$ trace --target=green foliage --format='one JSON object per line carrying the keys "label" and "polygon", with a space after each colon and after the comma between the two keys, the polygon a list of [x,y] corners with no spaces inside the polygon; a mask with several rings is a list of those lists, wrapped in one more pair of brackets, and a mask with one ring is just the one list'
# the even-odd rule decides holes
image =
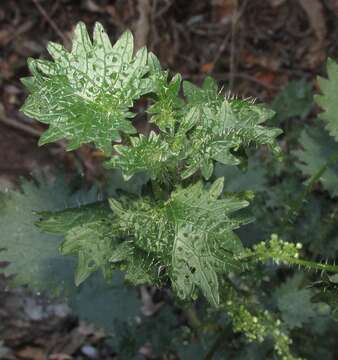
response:
{"label": "green foliage", "polygon": [[290,329],[297,327],[300,327],[304,324],[312,320],[316,313],[316,306],[312,303],[313,291],[310,289],[305,289],[301,287],[302,285],[303,277],[298,274],[291,278],[290,278],[277,289],[274,293],[277,303],[278,308],[282,314],[282,318]]}
{"label": "green foliage", "polygon": [[316,102],[319,104],[324,111],[320,114],[320,118],[325,121],[327,130],[329,131],[330,135],[334,137],[337,142],[338,140],[338,117],[337,119],[338,105],[336,99],[336,93],[338,86],[338,64],[334,60],[330,59],[327,62],[327,70],[328,78],[326,79],[320,77],[318,80],[320,88],[322,94],[315,97]]}
{"label": "green foliage", "polygon": [[[127,32],[123,34],[116,44],[112,47],[106,34],[99,23],[95,26],[92,43],[83,23],[79,23],[75,30],[72,51],[68,52],[60,45],[51,43],[48,48],[55,62],[43,60],[30,60],[29,65],[33,76],[22,80],[31,93],[22,109],[24,113],[50,125],[49,130],[40,138],[40,144],[56,141],[62,138],[69,140],[68,149],[74,150],[84,143],[92,142],[109,155],[112,141],[121,141],[121,133],[127,136],[136,132],[129,119],[134,115],[129,111],[139,97],[146,94],[152,95],[155,100],[148,110],[150,121],[157,125],[162,132],[160,137],[153,134],[148,137],[130,137],[131,150],[119,145],[114,147],[120,156],[110,162],[109,166],[121,167],[126,178],[130,178],[135,172],[145,171],[153,178],[169,173],[177,173],[182,166],[181,161],[185,160],[185,168],[182,172],[182,177],[187,178],[199,170],[205,179],[209,179],[212,174],[214,160],[227,164],[238,164],[240,160],[230,152],[251,145],[260,145],[265,144],[278,151],[275,138],[282,132],[278,129],[268,129],[260,125],[274,114],[269,110],[251,102],[234,99],[224,99],[218,92],[216,83],[209,77],[201,89],[185,81],[184,88],[186,103],[178,96],[182,78],[178,75],[169,81],[167,72],[162,71],[155,55],[147,53],[146,49],[140,49],[133,58],[133,39],[131,33]],[[174,162],[166,172],[166,160]]]}
{"label": "green foliage", "polygon": [[259,305],[255,304],[254,309],[251,309],[252,304],[246,299],[250,298],[240,297],[232,284],[229,281],[224,287],[223,291],[226,292],[224,296],[226,300],[223,305],[232,321],[234,330],[236,332],[243,332],[249,342],[256,341],[254,342],[263,343],[268,337],[272,338],[274,350],[282,359],[293,360],[298,360],[302,359],[292,355],[290,347],[292,341],[282,327],[282,323],[279,319],[275,319],[273,315],[267,310],[260,309]]}
{"label": "green foliage", "polygon": [[[99,203],[96,207],[92,206],[88,208],[83,207],[75,210],[67,210],[61,213],[56,213],[51,217],[47,217],[48,230],[55,233],[52,223],[57,227],[57,233],[61,233],[66,236],[60,247],[60,252],[64,255],[73,255],[78,256],[78,264],[75,276],[75,284],[78,285],[85,281],[91,273],[101,269],[105,278],[109,280],[112,274],[110,267],[106,265],[112,249],[112,215],[110,211]],[[45,228],[40,221],[40,227],[46,231]],[[62,229],[63,224],[66,224],[66,228]]]}
{"label": "green foliage", "polygon": [[[114,175],[105,189],[106,196],[99,202],[94,190],[83,202],[71,197],[66,201],[67,187],[53,190],[42,182],[39,189],[31,185],[21,193],[5,194],[2,220],[6,237],[1,239],[1,259],[10,261],[9,273],[18,273],[17,284],[29,283],[36,289],[66,289],[74,306],[79,293],[82,314],[92,307],[91,296],[97,306],[108,313],[112,301],[122,302],[134,291],[121,287],[120,271],[125,272],[124,280],[133,285],[151,285],[172,290],[175,306],[181,305],[180,316],[187,318],[187,326],[178,326],[171,311],[157,315],[172,328],[160,327],[157,338],[147,330],[155,328],[154,322],[142,318],[138,325],[123,322],[121,317],[107,318],[113,325],[100,313],[99,320],[116,334],[114,345],[124,358],[131,358],[146,341],[145,333],[168,354],[185,352],[178,344],[189,343],[186,352],[203,354],[204,359],[223,358],[243,359],[264,358],[299,359],[292,351],[308,354],[302,347],[304,324],[308,335],[323,355],[327,346],[322,345],[323,338],[330,339],[331,324],[327,313],[321,315],[319,310],[335,304],[323,295],[317,304],[312,303],[321,292],[304,286],[314,281],[313,272],[300,277],[291,274],[299,267],[334,273],[338,268],[319,257],[338,248],[335,232],[337,211],[331,199],[322,195],[320,189],[308,197],[318,180],[332,196],[336,196],[336,143],[314,128],[304,131],[299,140],[286,133],[284,140],[284,160],[277,164],[276,155],[282,158],[277,139],[282,130],[263,126],[274,117],[274,112],[262,104],[223,95],[214,80],[208,77],[200,87],[164,71],[155,55],[142,48],[134,55],[132,34],[125,32],[113,47],[100,24],[96,24],[92,41],[82,23],[76,27],[72,49],[69,53],[60,45],[50,44],[48,48],[54,61],[29,60],[32,77],[23,80],[30,93],[22,110],[50,127],[40,140],[40,144],[67,139],[69,151],[91,141],[106,154],[106,168],[121,170],[124,180]],[[287,105],[288,111],[276,114],[279,119],[308,114],[312,106],[309,86],[304,82],[290,84],[274,103],[278,112]],[[331,134],[336,135],[334,102],[331,98],[335,88],[334,65],[329,64],[329,80],[321,80],[323,94],[319,99]],[[152,130],[147,133],[137,133],[131,122],[140,96],[147,100],[148,108],[139,115],[147,118]],[[137,316],[138,301],[132,296],[119,310]],[[75,280],[78,290],[68,281],[74,266],[73,257],[77,257]],[[10,220],[19,209],[22,220],[18,226]],[[325,211],[312,211],[313,204],[324,204]],[[299,170],[310,179],[303,186]],[[258,150],[262,145],[272,150],[272,154]],[[30,226],[39,216],[38,231]],[[311,261],[303,259],[303,255],[312,257]],[[103,277],[110,285],[102,285]],[[257,349],[251,357],[250,348]],[[160,338],[162,329],[166,340]]]}
{"label": "green foliage", "polygon": [[235,192],[251,191],[258,192],[263,190],[267,187],[266,180],[267,175],[266,170],[263,166],[264,164],[259,159],[251,157],[248,160],[247,168],[241,169],[236,166],[228,166],[218,163],[216,164],[215,169],[215,177],[224,177],[224,184],[226,191],[234,193]]}
{"label": "green foliage", "polygon": [[336,274],[332,276],[325,276],[322,281],[317,282],[314,287],[320,290],[312,297],[312,301],[318,303],[325,303],[329,305],[331,314],[335,321],[338,321],[338,289],[337,285],[338,281]]}
{"label": "green foliage", "polygon": [[286,242],[278,238],[277,234],[272,234],[271,239],[267,242],[261,242],[257,244],[251,249],[247,249],[240,254],[240,259],[249,259],[255,262],[265,262],[270,259],[278,263],[290,264],[297,263],[297,259],[299,258],[299,250],[303,246],[299,243],[296,244],[292,243]]}
{"label": "green foliage", "polygon": [[285,88],[280,91],[274,99],[271,105],[272,108],[276,113],[275,119],[280,123],[290,118],[299,117],[303,119],[306,117],[313,107],[313,99],[311,87],[304,79],[297,81],[290,81]]}
{"label": "green foliage", "polygon": [[[39,291],[50,290],[56,293],[63,292],[65,285],[62,279],[69,276],[69,272],[73,271],[72,263],[65,258],[58,255],[58,246],[60,242],[60,237],[53,237],[41,232],[32,225],[39,219],[32,211],[53,210],[58,210],[63,209],[64,205],[71,202],[69,189],[62,180],[58,180],[51,186],[47,184],[45,180],[41,180],[39,188],[34,183],[24,182],[22,185],[22,192],[10,191],[4,188],[1,194],[1,200],[2,204],[1,208],[0,225],[1,231],[0,244],[0,248],[5,248],[7,251],[0,252],[0,261],[9,261],[11,265],[3,269],[7,275],[16,274],[14,281],[18,285],[30,284],[33,289]],[[13,219],[20,219],[20,222],[13,221]]]}
{"label": "green foliage", "polygon": [[[34,224],[44,213],[38,214],[32,211],[51,210],[59,210],[58,214],[62,214],[61,210],[66,206],[78,206],[83,203],[85,209],[93,210],[91,205],[84,205],[98,200],[98,189],[93,188],[90,192],[83,191],[73,194],[61,175],[52,184],[40,177],[38,183],[23,181],[22,186],[22,192],[5,189],[0,193],[1,208],[0,225],[1,230],[0,243],[0,262],[5,261],[9,262],[8,266],[0,268],[0,275],[16,275],[10,281],[13,286],[29,285],[32,290],[39,293],[45,292],[58,298],[61,296],[67,301],[75,313],[82,318],[99,326],[104,326],[109,333],[111,332],[113,341],[121,341],[118,332],[118,325],[121,321],[135,325],[134,320],[136,316],[141,316],[140,305],[136,291],[123,285],[123,278],[121,273],[115,272],[110,285],[99,276],[95,275],[85,281],[79,288],[74,285],[74,260],[59,253],[58,248],[62,242],[60,235],[52,235],[40,231]],[[94,211],[82,211],[83,217],[75,219],[75,216],[64,217],[60,228],[55,222],[55,214],[50,224],[44,223],[49,231],[54,226],[55,232],[59,234],[75,226],[74,221],[80,224],[92,219],[96,216]],[[116,176],[117,182],[116,186],[121,187],[118,183],[120,179]]]}
{"label": "green foliage", "polygon": [[307,130],[303,130],[299,141],[302,148],[302,150],[298,150],[294,152],[295,156],[298,158],[299,164],[297,165],[304,175],[308,177],[313,177],[329,160],[330,162],[321,175],[319,179],[323,186],[333,197],[338,196],[338,161],[330,161],[331,157],[333,159],[338,158],[338,143],[336,142],[325,132],[319,128],[308,128]]}
{"label": "green foliage", "polygon": [[155,102],[149,107],[148,112],[151,116],[151,122],[155,124],[161,131],[172,133],[175,129],[178,118],[177,114],[184,104],[182,100],[179,96],[179,94],[181,83],[181,77],[179,74],[172,78],[170,82],[168,82],[168,73],[160,70],[155,72],[154,79],[155,92],[157,96]]}
{"label": "green foliage", "polygon": [[119,155],[114,157],[107,164],[107,168],[121,168],[126,180],[130,179],[135,173],[146,171],[152,179],[160,178],[165,171],[167,166],[167,161],[170,157],[170,149],[167,143],[161,141],[160,137],[153,132],[147,137],[141,134],[137,137],[131,137],[131,147],[123,145],[116,145],[114,148]]}
{"label": "green foliage", "polygon": [[100,24],[96,24],[93,35],[93,41],[90,39],[84,24],[80,22],[75,29],[72,49],[70,53],[59,44],[49,43],[48,50],[54,61],[38,60],[29,60],[29,66],[33,76],[22,80],[31,93],[22,109],[25,114],[33,117],[50,126],[40,139],[40,144],[45,144],[65,138],[69,141],[68,150],[73,150],[85,143],[93,142],[99,148],[109,154],[111,153],[111,141],[121,141],[120,132],[131,134],[136,132],[130,121],[133,115],[130,111],[135,101],[151,89],[151,82],[145,76],[148,71],[147,62],[147,53],[146,49],[141,49],[133,57],[133,35],[129,32],[124,33],[116,44],[112,46],[107,35]]}
{"label": "green foliage", "polygon": [[[126,238],[131,237],[136,247],[147,253],[152,254],[158,265],[166,269],[172,281],[173,289],[182,300],[188,300],[196,297],[196,288],[200,289],[213,306],[219,306],[218,273],[226,273],[240,269],[241,265],[234,260],[234,255],[242,252],[242,245],[239,239],[232,231],[243,222],[239,219],[230,219],[230,214],[248,205],[246,201],[232,197],[218,199],[223,189],[223,178],[218,178],[207,191],[200,182],[185,188],[179,188],[173,192],[168,200],[155,202],[149,199],[141,199],[131,203],[123,204],[114,199],[110,201],[111,207],[116,216],[121,232]],[[123,261],[124,262],[135,261],[133,257],[127,256],[133,253],[132,244],[113,254],[113,262]]]}
{"label": "green foliage", "polygon": [[201,89],[188,82],[184,82],[184,92],[188,101],[188,106],[197,107],[200,115],[197,123],[190,135],[190,148],[187,159],[188,165],[187,169],[183,173],[183,178],[188,177],[200,169],[202,174],[205,179],[209,179],[213,171],[213,160],[226,165],[238,165],[241,159],[230,151],[237,151],[242,148],[248,147],[252,145],[268,145],[275,153],[279,154],[279,149],[275,139],[283,131],[275,128],[265,128],[260,125],[273,116],[274,112],[261,105],[257,105],[252,101],[247,101],[229,98],[222,98],[218,91],[215,81],[207,77]]}

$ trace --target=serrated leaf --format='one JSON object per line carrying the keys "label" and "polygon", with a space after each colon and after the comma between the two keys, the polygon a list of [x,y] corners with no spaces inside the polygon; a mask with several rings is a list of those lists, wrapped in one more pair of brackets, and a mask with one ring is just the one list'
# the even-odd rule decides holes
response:
{"label": "serrated leaf", "polygon": [[168,203],[169,213],[175,224],[171,268],[171,275],[174,288],[182,299],[188,299],[194,296],[196,286],[213,306],[217,306],[219,302],[218,282],[217,273],[228,272],[240,269],[239,265],[232,256],[242,250],[242,245],[239,239],[232,233],[233,229],[238,227],[239,223],[233,222],[227,217],[232,213],[247,206],[248,202],[233,198],[218,199],[223,189],[223,178],[218,178],[207,191],[200,182],[185,189],[180,189],[173,193]]}
{"label": "serrated leaf", "polygon": [[229,100],[225,99],[219,105],[219,100],[217,110],[206,107],[203,108],[200,122],[191,132],[189,136],[190,144],[187,154],[187,168],[182,172],[182,177],[186,178],[190,176],[200,169],[204,178],[209,180],[213,171],[213,160],[217,161],[227,165],[238,165],[241,159],[235,156],[234,151],[251,146],[266,145],[270,147],[277,155],[281,152],[275,138],[282,133],[281,129],[274,128],[266,128],[260,125],[273,116],[273,112],[263,106],[240,100]]}
{"label": "serrated leaf", "polygon": [[[15,274],[14,285],[29,285],[34,291],[49,291],[54,294],[69,293],[73,292],[74,259],[60,255],[58,249],[62,241],[60,234],[64,234],[75,226],[80,226],[98,217],[106,217],[107,211],[111,214],[110,210],[106,205],[90,204],[98,201],[98,190],[94,188],[89,192],[81,191],[71,195],[71,190],[60,175],[53,183],[49,183],[44,179],[39,179],[38,185],[32,182],[22,182],[22,192],[4,190],[0,195],[1,208],[0,213],[0,226],[1,230],[0,247],[7,250],[0,252],[0,261],[7,261],[11,264],[3,270],[9,275]],[[116,184],[114,181],[116,174],[112,175],[110,193],[115,193],[116,188],[131,189],[138,194],[137,187],[141,187],[143,183],[135,184],[130,183],[122,184],[119,176]],[[51,235],[45,232],[57,234],[59,236]],[[72,209],[64,210],[67,206]],[[35,226],[37,222],[39,227]]]}
{"label": "serrated leaf", "polygon": [[211,77],[206,77],[203,83],[201,88],[188,81],[184,81],[183,84],[184,95],[187,97],[188,103],[192,106],[203,106],[209,107],[213,109],[218,109],[223,102],[223,98],[219,91],[216,81]]}
{"label": "serrated leaf", "polygon": [[126,260],[132,256],[134,251],[134,246],[132,242],[130,241],[124,241],[118,245],[110,254],[109,262],[116,263]]}
{"label": "serrated leaf", "polygon": [[[119,325],[122,321],[126,326],[135,327],[135,318],[141,316],[140,310],[141,304],[138,298],[137,291],[123,284],[123,275],[116,269],[109,285],[100,274],[94,274],[77,288],[74,283],[74,259],[60,255],[58,250],[61,240],[60,236],[43,233],[34,224],[39,218],[47,215],[46,210],[50,210],[49,214],[54,210],[60,210],[67,206],[73,207],[97,201],[97,191],[83,192],[70,196],[70,190],[61,177],[51,184],[41,178],[38,185],[32,182],[26,182],[22,184],[23,192],[3,190],[0,194],[0,226],[1,230],[0,243],[0,248],[5,250],[0,252],[0,262],[5,261],[10,263],[6,268],[0,267],[0,274],[16,275],[9,284],[15,286],[27,285],[33,291],[46,293],[51,296],[57,296],[67,302],[77,316],[100,327],[104,327],[110,337],[110,341],[120,342]],[[88,215],[84,210],[83,216],[75,217],[61,226],[67,216],[58,216],[51,222],[47,222],[46,230],[62,233],[74,226],[74,220],[79,224],[93,218],[89,212],[95,213],[95,205],[88,205]],[[125,353],[127,349],[120,347],[119,356]],[[74,209],[65,212],[68,216]],[[110,186],[114,187],[114,176]],[[124,185],[126,189],[132,185]],[[121,187],[120,182],[117,187]]]}
{"label": "serrated leaf", "polygon": [[149,107],[147,112],[151,115],[150,122],[158,126],[161,131],[166,132],[168,131],[172,133],[174,130],[180,114],[180,111],[184,104],[182,100],[179,96],[179,94],[181,83],[181,76],[178,74],[169,81],[167,79],[168,75],[166,71],[161,73],[157,72],[154,77],[153,84],[154,92],[157,98],[153,104]]}
{"label": "serrated leaf", "polygon": [[218,307],[220,300],[218,274],[239,270],[242,267],[232,258],[234,253],[240,252],[243,248],[238,238],[231,231],[223,232],[221,236],[218,234],[213,237],[208,228],[203,229],[201,226],[195,226],[191,224],[184,224],[183,222],[177,226],[172,253],[171,273],[170,274],[173,288],[181,299],[188,300],[195,297],[196,293],[196,288],[200,289],[203,294],[212,306]]}
{"label": "serrated leaf", "polygon": [[114,216],[105,202],[75,208],[67,209],[63,211],[54,213],[40,213],[40,220],[37,224],[42,230],[47,232],[66,235],[59,248],[62,255],[67,255],[78,256],[78,262],[75,274],[75,283],[77,286],[87,279],[90,275],[98,270],[102,271],[104,277],[109,280],[112,274],[112,268],[109,259],[110,254],[117,241],[115,237],[119,235],[114,232]]}
{"label": "serrated leaf", "polygon": [[[333,140],[325,131],[319,128],[308,128],[302,131],[299,143],[303,149],[295,151],[294,152],[299,162],[296,165],[306,177],[310,177],[314,175],[327,163],[331,156],[337,153],[338,155],[338,143]],[[319,179],[323,186],[333,197],[338,196],[338,159],[336,162],[329,165]]]}
{"label": "serrated leaf", "polygon": [[151,254],[155,262],[167,272],[171,279],[173,287],[180,298],[188,300],[195,297],[197,289],[201,290],[204,295],[215,307],[219,303],[218,285],[218,274],[238,270],[242,267],[234,258],[234,254],[241,252],[243,248],[241,242],[232,230],[240,226],[242,219],[232,219],[229,215],[248,205],[246,201],[230,196],[226,198],[218,199],[223,189],[223,179],[218,179],[206,190],[200,182],[186,188],[177,188],[166,202],[155,202],[146,198],[140,199],[128,204],[122,204],[114,199],[110,202],[113,211],[117,217],[122,231],[126,234],[132,234],[134,244],[145,253]]}
{"label": "serrated leaf", "polygon": [[210,252],[208,245],[208,239],[207,234],[199,231],[195,231],[191,224],[183,224],[177,226],[172,254],[172,265],[171,277],[173,284],[173,288],[181,299],[189,299],[195,293],[195,286],[201,289],[204,295],[213,306],[218,306],[219,302],[219,295],[217,274],[213,262],[213,256]]}
{"label": "serrated leaf", "polygon": [[328,79],[320,77],[318,80],[321,92],[321,95],[315,96],[315,100],[318,104],[324,111],[318,116],[325,121],[326,125],[326,129],[329,131],[330,135],[334,137],[337,142],[338,140],[338,108],[337,95],[336,97],[338,86],[338,64],[332,59],[328,59],[327,64],[327,73]]}
{"label": "serrated leaf", "polygon": [[134,246],[136,245],[131,241],[123,241],[114,249],[110,255],[110,262],[120,264],[121,269],[125,272],[125,280],[135,286],[139,285],[148,284],[154,284],[158,283],[157,274],[153,263],[153,259],[147,254]]}
{"label": "serrated leaf", "polygon": [[72,49],[70,53],[59,44],[49,43],[48,50],[54,61],[38,60],[29,60],[29,66],[33,76],[23,81],[31,92],[22,109],[25,114],[49,125],[49,129],[40,137],[40,144],[50,143],[64,138],[69,140],[68,150],[74,150],[83,144],[92,142],[107,154],[111,153],[112,141],[121,141],[120,132],[131,134],[136,132],[130,121],[133,115],[130,111],[133,105],[134,101],[151,89],[151,81],[144,77],[148,71],[147,62],[147,52],[143,47],[133,57],[133,35],[129,32],[125,32],[113,47],[99,22],[95,25],[93,41],[90,39],[84,24],[80,22],[75,29]]}
{"label": "serrated leaf", "polygon": [[69,198],[69,189],[65,183],[60,179],[52,185],[47,184],[45,180],[40,180],[40,186],[38,187],[33,183],[24,182],[22,185],[23,192],[11,191],[5,191],[1,196],[3,203],[0,213],[0,226],[1,230],[0,241],[0,248],[4,248],[7,250],[0,252],[0,261],[7,261],[11,263],[4,270],[7,275],[16,274],[14,281],[14,285],[28,285],[36,291],[42,291],[47,290],[57,294],[66,291],[67,286],[71,284],[66,282],[71,279],[74,265],[72,259],[67,259],[59,255],[58,248],[62,238],[43,233],[33,225],[38,219],[37,215],[32,211],[53,210],[60,210],[64,208],[65,204],[72,202]]}
{"label": "serrated leaf", "polygon": [[303,79],[299,80],[291,81],[277,94],[272,103],[271,107],[276,113],[275,117],[279,123],[289,118],[296,117],[305,118],[311,110],[313,106],[313,99],[311,85]]}
{"label": "serrated leaf", "polygon": [[102,218],[82,225],[76,226],[67,232],[64,240],[60,246],[60,252],[64,255],[69,255],[78,256],[78,263],[75,275],[75,283],[77,286],[87,279],[92,273],[100,269],[107,280],[111,279],[112,272],[112,268],[108,261],[111,252],[113,248],[115,234],[114,234],[110,225],[104,218]]}
{"label": "serrated leaf", "polygon": [[167,166],[167,161],[170,157],[170,152],[169,145],[158,135],[153,132],[147,137],[141,134],[137,137],[131,137],[132,146],[116,145],[114,147],[118,155],[115,156],[110,160],[106,162],[106,168],[121,168],[125,180],[130,179],[135,174],[141,172],[147,173],[152,179],[156,179],[162,177]]}
{"label": "serrated leaf", "polygon": [[305,323],[309,322],[316,314],[316,306],[311,301],[314,292],[310,289],[305,289],[300,287],[303,278],[301,274],[298,274],[291,278],[290,278],[275,291],[274,294],[278,307],[281,312],[283,320],[287,323],[289,328],[292,329],[296,327],[301,327]]}
{"label": "serrated leaf", "polygon": [[243,100],[235,99],[229,101],[229,106],[225,106],[225,109],[221,108],[224,120],[218,124],[218,128],[227,135],[227,139],[231,139],[235,142],[238,137],[244,146],[256,145],[268,145],[274,153],[279,153],[280,151],[279,147],[276,141],[276,137],[282,133],[282,130],[278,128],[268,128],[261,125],[274,116],[274,111],[261,104],[256,104],[253,102]]}
{"label": "serrated leaf", "polygon": [[243,147],[262,145],[267,145],[278,155],[280,151],[276,141],[276,137],[281,134],[282,130],[274,128],[266,128],[260,125],[273,116],[274,112],[259,104],[255,104],[251,101],[222,97],[218,90],[216,82],[212,78],[206,78],[201,89],[187,81],[183,85],[185,94],[188,100],[188,106],[200,108],[201,115],[199,120],[189,136],[190,142],[186,156],[187,160],[187,164],[186,168],[182,173],[182,178],[186,178],[200,170],[204,179],[209,179],[213,173],[214,161],[220,162],[226,165],[238,165],[242,159],[235,156],[234,152]]}
{"label": "serrated leaf", "polygon": [[96,202],[91,204],[73,208],[69,208],[65,210],[54,212],[37,212],[37,215],[39,215],[39,221],[35,223],[41,230],[48,233],[65,235],[68,231],[77,226],[81,226],[89,223],[94,222],[99,218],[103,218],[108,215],[110,215],[109,209],[106,202]]}

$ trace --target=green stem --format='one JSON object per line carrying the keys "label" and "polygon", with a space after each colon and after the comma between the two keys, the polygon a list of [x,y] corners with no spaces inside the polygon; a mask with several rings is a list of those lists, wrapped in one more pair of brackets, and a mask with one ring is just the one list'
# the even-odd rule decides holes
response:
{"label": "green stem", "polygon": [[310,261],[301,259],[293,258],[287,258],[285,261],[291,264],[299,265],[301,266],[324,271],[328,271],[336,273],[338,273],[338,266],[334,265],[318,263],[319,262]]}
{"label": "green stem", "polygon": [[297,265],[305,267],[311,269],[313,269],[338,273],[338,266],[334,265],[327,264],[323,264],[318,262],[301,259],[292,257],[274,257],[272,253],[272,255],[267,255],[267,256],[263,258],[260,254],[252,253],[239,258],[241,259],[239,260],[248,260],[266,262],[264,261],[271,260],[278,261],[292,265]]}

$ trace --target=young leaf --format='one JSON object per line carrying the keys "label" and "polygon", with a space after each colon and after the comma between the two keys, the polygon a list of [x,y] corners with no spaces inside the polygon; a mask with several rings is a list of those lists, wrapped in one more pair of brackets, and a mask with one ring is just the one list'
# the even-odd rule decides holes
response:
{"label": "young leaf", "polygon": [[106,162],[106,168],[121,168],[125,180],[129,180],[133,175],[139,172],[145,172],[153,179],[155,179],[163,177],[167,165],[166,163],[170,156],[170,150],[168,145],[166,142],[153,132],[147,137],[141,134],[137,137],[131,137],[132,146],[118,145],[113,146],[117,153],[112,159]]}
{"label": "young leaf", "polygon": [[[207,106],[203,107],[200,121],[191,132],[189,139],[191,143],[187,155],[187,167],[181,177],[186,178],[193,174],[199,169],[205,179],[209,179],[213,171],[213,160],[220,162],[226,165],[238,165],[240,161],[232,152],[238,150],[242,147],[248,147],[252,145],[268,145],[276,154],[281,153],[275,138],[283,132],[276,128],[266,128],[260,125],[262,123],[273,116],[273,112],[263,106],[254,104],[247,101],[232,99],[229,100],[225,99],[220,104],[217,98],[210,108]],[[218,109],[214,104],[218,104]]]}
{"label": "young leaf", "polygon": [[204,81],[201,88],[195,85],[188,81],[183,82],[184,95],[186,96],[188,103],[192,106],[200,106],[204,107],[204,106],[214,109],[212,110],[217,110],[224,100],[218,88],[216,81],[211,77],[207,77]]}
{"label": "young leaf", "polygon": [[130,109],[139,97],[150,91],[151,83],[145,76],[148,71],[146,49],[142,48],[133,57],[133,35],[129,32],[125,32],[113,47],[99,22],[95,26],[92,42],[84,25],[80,22],[75,29],[72,49],[70,53],[59,44],[49,43],[48,50],[54,61],[38,60],[29,60],[29,66],[33,76],[22,80],[31,93],[27,99],[22,109],[25,114],[49,125],[49,129],[40,138],[40,145],[66,138],[69,142],[67,150],[74,150],[83,144],[92,142],[107,154],[111,153],[111,141],[121,141],[120,132],[131,134],[136,132],[130,121],[133,116]]}
{"label": "young leaf", "polygon": [[168,82],[167,78],[168,76],[167,72],[156,72],[153,78],[154,93],[156,94],[157,98],[153,104],[148,109],[148,113],[152,115],[149,122],[155,123],[161,131],[166,132],[168,131],[172,133],[174,130],[179,117],[181,108],[183,107],[184,103],[179,96],[179,92],[181,84],[181,76],[178,74],[175,76]]}

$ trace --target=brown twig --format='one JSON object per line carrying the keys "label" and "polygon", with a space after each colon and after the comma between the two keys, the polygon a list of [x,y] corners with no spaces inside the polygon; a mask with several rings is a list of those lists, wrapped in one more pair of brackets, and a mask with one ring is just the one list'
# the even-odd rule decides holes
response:
{"label": "brown twig", "polygon": [[248,0],[245,0],[242,4],[240,8],[238,8],[238,1],[235,12],[232,17],[231,28],[230,52],[230,77],[229,82],[230,90],[234,89],[233,88],[235,78],[234,74],[236,73],[236,61],[235,63],[236,55],[236,36],[238,23],[244,12],[248,2]]}
{"label": "brown twig", "polygon": [[[155,12],[154,19],[160,18],[161,17],[170,9],[173,4],[173,1],[171,0],[165,0],[166,4],[158,11],[153,11]],[[156,5],[156,1],[155,0],[154,5]]]}
{"label": "brown twig", "polygon": [[64,44],[68,44],[70,40],[65,34],[61,32],[61,31],[57,25],[50,17],[45,10],[40,4],[38,1],[39,0],[32,0],[32,1],[40,13],[51,27],[62,40]]}
{"label": "brown twig", "polygon": [[218,50],[212,61],[213,67],[214,68],[221,57],[228,43],[230,38],[230,34],[227,34],[223,39],[221,43],[218,48]]}
{"label": "brown twig", "polygon": [[6,125],[13,128],[24,132],[34,137],[40,137],[42,133],[41,131],[35,129],[30,126],[16,120],[17,119],[11,118],[6,118],[2,116],[0,116],[0,121]]}
{"label": "brown twig", "polygon": [[151,4],[151,0],[138,0],[138,7],[139,17],[135,25],[135,48],[138,49],[142,48],[143,46],[147,45],[147,42],[150,29],[150,22]]}

